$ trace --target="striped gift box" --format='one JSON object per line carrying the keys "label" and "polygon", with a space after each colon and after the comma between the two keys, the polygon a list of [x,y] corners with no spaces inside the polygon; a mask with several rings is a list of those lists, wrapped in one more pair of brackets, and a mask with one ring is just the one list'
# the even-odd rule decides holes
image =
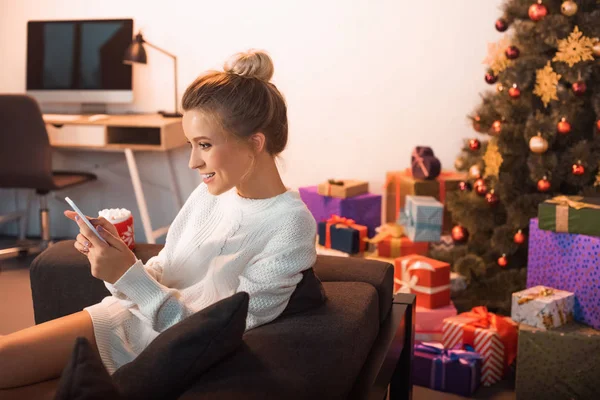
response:
{"label": "striped gift box", "polygon": [[[488,386],[501,380],[507,367],[513,362],[516,356],[517,334],[517,326],[510,318],[498,316],[487,312],[486,307],[476,307],[470,312],[462,313],[454,317],[446,318],[443,323],[443,343],[445,348],[451,348],[457,345],[471,345],[483,358],[481,381],[483,385]],[[487,328],[479,327],[482,323],[482,319],[494,321]],[[500,335],[498,331],[502,331],[504,336]]]}

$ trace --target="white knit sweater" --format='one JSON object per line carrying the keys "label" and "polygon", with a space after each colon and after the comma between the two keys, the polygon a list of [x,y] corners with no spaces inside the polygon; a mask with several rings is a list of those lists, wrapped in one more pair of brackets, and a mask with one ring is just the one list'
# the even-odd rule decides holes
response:
{"label": "white knit sweater", "polygon": [[219,196],[210,195],[205,184],[200,184],[189,197],[170,227],[164,247],[157,256],[151,258],[145,265],[139,260],[113,285],[105,283],[112,295],[85,309],[91,315],[96,340],[102,360],[111,374],[122,365],[131,361],[161,332],[194,313],[239,291],[248,292],[250,299],[246,331],[271,321],[282,313],[302,276],[301,272],[311,267],[316,259],[316,223],[297,192],[291,190],[270,199],[253,200],[240,197],[235,188]]}

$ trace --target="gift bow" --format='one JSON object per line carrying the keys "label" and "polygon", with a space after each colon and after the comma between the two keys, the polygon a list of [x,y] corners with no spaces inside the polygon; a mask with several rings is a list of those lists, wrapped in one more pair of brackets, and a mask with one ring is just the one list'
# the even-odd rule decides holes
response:
{"label": "gift bow", "polygon": [[437,342],[423,342],[415,346],[415,351],[419,351],[437,355],[433,360],[433,367],[431,373],[431,388],[435,390],[445,390],[446,382],[444,364],[458,362],[471,368],[471,392],[474,392],[477,386],[476,361],[484,359],[481,355],[473,351],[463,350],[459,344],[451,349],[445,349],[441,343]]}
{"label": "gift bow", "polygon": [[385,224],[377,228],[378,232],[374,237],[370,239],[365,237],[363,240],[370,243],[377,244],[384,240],[388,238],[401,238],[403,235],[403,230],[401,226],[397,225],[391,226],[393,225]]}
{"label": "gift bow", "polygon": [[600,205],[586,203],[582,201],[584,198],[580,196],[567,196],[561,195],[563,196],[557,196],[551,199],[546,201],[547,203],[556,204],[560,206],[565,206],[579,210],[580,209],[587,208],[596,209],[600,209]]}
{"label": "gift bow", "polygon": [[498,334],[502,343],[504,344],[504,356],[505,366],[511,365],[516,357],[517,331],[516,327],[504,318],[488,311],[486,306],[473,307],[471,311],[460,314],[461,317],[466,317],[474,320],[464,325],[463,330],[463,344],[474,346],[475,331],[477,328],[486,329],[494,329]]}
{"label": "gift bow", "polygon": [[523,296],[518,299],[518,304],[521,305],[533,300],[539,297],[544,297],[551,296],[555,294],[554,290],[553,290],[549,288],[542,288],[538,293],[528,294]]}
{"label": "gift bow", "polygon": [[413,158],[413,165],[416,163],[422,171],[425,177],[429,177],[429,172],[424,164],[424,160],[422,156],[418,154],[418,152],[414,148],[411,155]]}
{"label": "gift bow", "polygon": [[326,229],[325,248],[331,248],[331,228],[330,230],[331,225],[335,225],[337,227],[349,228],[356,224],[355,220],[343,217],[334,214],[326,221],[327,225]]}
{"label": "gift bow", "polygon": [[[414,261],[410,259],[405,259],[401,261],[401,279],[394,278],[395,283],[400,284],[400,289],[396,292],[405,293],[409,293],[413,291],[426,294],[434,294],[446,290],[450,288],[450,284],[438,286],[433,288],[424,286],[419,286],[417,285],[419,277],[416,275],[410,275],[410,271],[420,270],[424,270],[432,272],[435,272],[435,268],[430,264],[421,260]],[[412,266],[408,266],[412,261]]]}

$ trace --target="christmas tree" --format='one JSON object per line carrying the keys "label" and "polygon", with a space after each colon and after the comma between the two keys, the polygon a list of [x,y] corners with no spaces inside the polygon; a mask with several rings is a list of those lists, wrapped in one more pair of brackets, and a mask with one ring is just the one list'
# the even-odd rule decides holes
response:
{"label": "christmas tree", "polygon": [[482,101],[469,117],[472,121],[474,130],[489,136],[488,140],[468,139],[455,164],[456,169],[468,172],[469,181],[461,182],[460,191],[448,195],[447,205],[457,225],[451,231],[456,245],[453,249],[432,256],[452,262],[455,271],[466,277],[469,287],[453,297],[457,307],[463,309],[485,304],[493,312],[510,315],[511,293],[525,288],[529,220],[537,216],[538,203],[560,194],[573,195],[600,196],[600,31],[600,2],[596,0],[556,1],[509,0],[503,6],[503,15],[495,22],[496,30],[504,33],[502,39],[490,45],[485,63],[489,66],[484,80],[496,88],[482,95]]}

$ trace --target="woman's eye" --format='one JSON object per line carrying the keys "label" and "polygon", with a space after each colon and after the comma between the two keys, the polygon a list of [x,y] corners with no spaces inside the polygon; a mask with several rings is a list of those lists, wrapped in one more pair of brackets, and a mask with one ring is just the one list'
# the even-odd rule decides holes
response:
{"label": "woman's eye", "polygon": [[210,147],[211,147],[211,145],[207,143],[199,143],[199,145],[202,149],[206,149]]}

